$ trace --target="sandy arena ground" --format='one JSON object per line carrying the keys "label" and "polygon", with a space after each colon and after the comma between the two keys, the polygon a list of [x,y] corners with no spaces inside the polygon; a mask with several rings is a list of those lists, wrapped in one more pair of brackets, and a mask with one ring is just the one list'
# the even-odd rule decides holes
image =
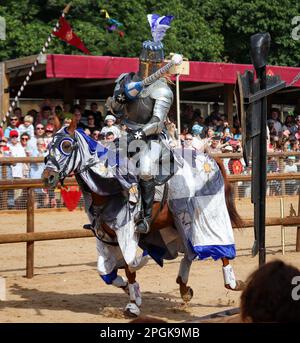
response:
{"label": "sandy arena ground", "polygon": [[[130,321],[123,316],[122,310],[127,303],[128,297],[118,289],[104,284],[97,274],[96,263],[95,238],[35,242],[35,275],[33,279],[25,279],[25,243],[0,245],[0,276],[6,279],[6,301],[0,301],[0,322],[52,322],[109,323]],[[189,284],[194,289],[194,297],[188,305],[184,306],[180,297],[178,288],[175,282],[179,266],[179,259],[167,262],[162,270],[152,261],[142,270],[137,273],[143,296],[142,313],[173,322],[180,322],[197,319],[197,317],[239,306],[239,292],[232,292],[224,288],[221,263],[210,260],[194,262],[191,270]],[[44,231],[74,229],[80,229],[87,220],[85,213],[81,211],[67,212],[50,212],[36,213],[35,224],[36,231]],[[300,268],[300,253],[295,253],[296,228],[286,228],[286,255],[281,254],[281,236],[279,227],[267,228],[267,261],[281,259]],[[258,257],[251,258],[251,249],[253,241],[253,229],[235,230],[237,257],[232,263],[237,277],[244,280],[258,265]],[[11,233],[26,232],[26,213],[14,214],[0,213],[0,233]],[[267,202],[267,215],[275,217],[280,215],[279,198],[274,197]],[[252,208],[248,201],[237,201],[238,209],[242,216],[249,218],[253,216]],[[297,211],[298,197],[285,198],[285,214],[289,215],[290,203]]]}

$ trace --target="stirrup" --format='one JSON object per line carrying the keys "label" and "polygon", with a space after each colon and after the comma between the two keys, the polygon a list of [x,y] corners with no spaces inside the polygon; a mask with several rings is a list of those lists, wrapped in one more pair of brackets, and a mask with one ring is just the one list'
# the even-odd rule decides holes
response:
{"label": "stirrup", "polygon": [[143,234],[148,234],[150,231],[150,226],[146,218],[141,218],[135,222],[135,232]]}

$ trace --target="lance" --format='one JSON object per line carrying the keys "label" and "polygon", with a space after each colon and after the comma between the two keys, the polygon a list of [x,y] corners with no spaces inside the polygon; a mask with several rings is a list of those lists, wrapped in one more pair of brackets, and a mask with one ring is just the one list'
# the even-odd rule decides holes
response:
{"label": "lance", "polygon": [[[58,20],[54,27],[44,44],[36,59],[32,65],[20,88],[17,94],[9,107],[9,108],[4,118],[2,119],[1,126],[5,123],[10,114],[17,103],[21,95],[29,81],[38,64],[41,57],[46,51],[53,37],[55,37],[52,32],[56,32],[59,28],[60,25],[59,22]],[[65,15],[69,12],[72,2],[71,2],[63,9],[61,17],[65,17]]]}

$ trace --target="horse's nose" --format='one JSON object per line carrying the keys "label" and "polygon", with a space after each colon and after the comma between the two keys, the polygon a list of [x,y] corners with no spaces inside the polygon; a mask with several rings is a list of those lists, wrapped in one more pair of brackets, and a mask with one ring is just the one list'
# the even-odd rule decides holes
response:
{"label": "horse's nose", "polygon": [[57,173],[55,171],[47,169],[45,169],[42,175],[43,182],[46,187],[55,187],[56,185],[56,175]]}

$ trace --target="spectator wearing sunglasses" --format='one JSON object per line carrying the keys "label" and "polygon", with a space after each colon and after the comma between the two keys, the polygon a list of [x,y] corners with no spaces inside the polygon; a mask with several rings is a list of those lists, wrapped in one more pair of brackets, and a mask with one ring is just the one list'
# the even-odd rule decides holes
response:
{"label": "spectator wearing sunglasses", "polygon": [[0,157],[7,157],[11,156],[10,150],[8,146],[7,147],[8,139],[6,137],[2,136],[0,139]]}
{"label": "spectator wearing sunglasses", "polygon": [[96,126],[95,122],[95,118],[93,114],[89,114],[87,118],[87,123],[86,128],[89,129],[91,135],[94,131],[101,129],[97,126]]}
{"label": "spectator wearing sunglasses", "polygon": [[36,139],[41,138],[43,138],[45,134],[45,129],[43,125],[41,124],[37,124],[35,130],[35,135]]}
{"label": "spectator wearing sunglasses", "polygon": [[18,127],[22,122],[23,124],[24,115],[23,117],[22,109],[19,107],[15,107],[13,111],[13,115],[18,118]]}
{"label": "spectator wearing sunglasses", "polygon": [[10,138],[10,133],[12,130],[17,131],[18,135],[18,138],[20,133],[17,127],[18,125],[18,117],[12,113],[9,117],[9,124],[7,128],[5,129],[4,136],[9,139]]}
{"label": "spectator wearing sunglasses", "polygon": [[[21,146],[23,147],[27,157],[33,156],[32,155],[33,151],[33,147],[32,147],[29,145],[30,137],[28,133],[24,132],[25,133],[21,134],[20,143],[21,141]],[[23,176],[27,178],[29,175],[30,164],[24,163],[23,166]]]}

